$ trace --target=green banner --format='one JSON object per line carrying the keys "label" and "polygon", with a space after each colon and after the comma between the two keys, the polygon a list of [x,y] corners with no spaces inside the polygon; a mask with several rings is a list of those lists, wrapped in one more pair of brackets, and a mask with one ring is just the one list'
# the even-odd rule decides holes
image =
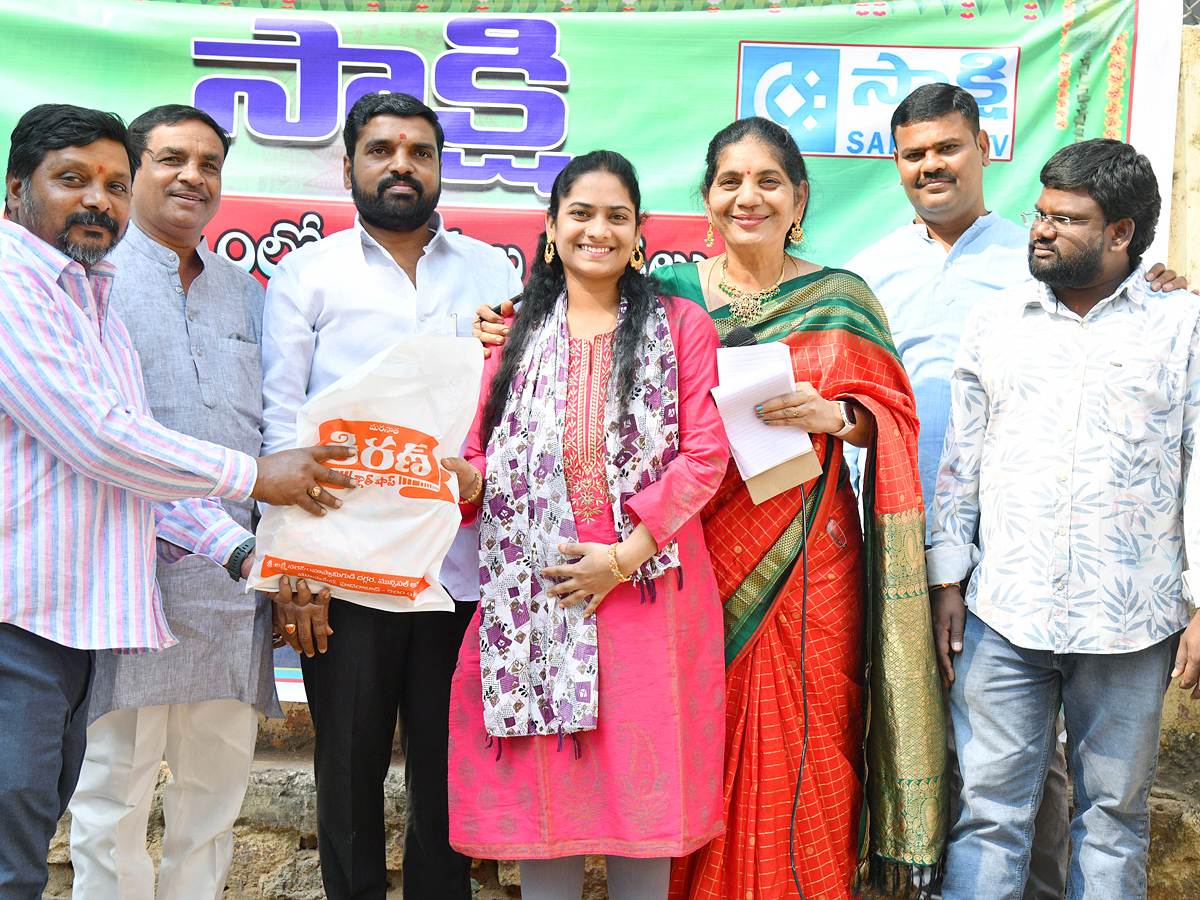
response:
{"label": "green banner", "polygon": [[928,81],[956,81],[977,96],[993,147],[986,187],[991,206],[1012,219],[1036,197],[1036,171],[1055,148],[1097,135],[1126,139],[1135,102],[1133,67],[1140,5],[1126,0],[893,0],[889,2],[761,2],[754,0],[588,2],[405,0],[228,0],[221,2],[94,0],[40,4],[0,0],[6,50],[0,66],[0,131],[6,135],[22,112],[37,102],[66,101],[114,110],[128,119],[161,102],[196,102],[236,135],[224,177],[225,193],[295,203],[344,201],[340,125],[349,104],[367,90],[405,90],[437,107],[447,132],[444,205],[512,212],[539,210],[554,175],[571,155],[602,147],[623,152],[638,166],[649,211],[679,215],[663,245],[686,256],[702,250],[688,222],[701,211],[698,189],[705,148],[712,134],[738,116],[767,115],[789,128],[809,160],[813,191],[804,254],[835,265],[911,216],[890,157],[889,114],[910,89]]}

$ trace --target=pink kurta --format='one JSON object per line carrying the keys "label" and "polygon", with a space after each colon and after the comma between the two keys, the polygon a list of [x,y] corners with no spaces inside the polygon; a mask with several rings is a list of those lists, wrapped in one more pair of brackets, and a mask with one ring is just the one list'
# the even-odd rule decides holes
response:
{"label": "pink kurta", "polygon": [[[676,569],[657,580],[656,602],[645,602],[633,582],[610,591],[597,612],[599,651],[599,727],[561,741],[553,735],[489,740],[483,724],[477,613],[462,646],[451,694],[449,792],[451,845],[476,858],[531,859],[594,853],[648,858],[686,855],[723,832],[722,775],[725,712],[722,613],[698,514],[719,485],[728,459],[724,431],[709,391],[716,382],[716,332],[706,312],[687,300],[668,301],[668,317],[679,368],[680,452],[657,481],[627,502],[632,521],[645,523],[660,546],[677,538],[684,583],[679,588]],[[611,353],[609,335],[592,342],[572,340],[564,462],[580,542],[617,542],[610,500],[596,503],[595,452]],[[483,471],[478,415],[468,443],[467,459]],[[485,386],[498,367],[500,353],[493,353],[485,369]]]}

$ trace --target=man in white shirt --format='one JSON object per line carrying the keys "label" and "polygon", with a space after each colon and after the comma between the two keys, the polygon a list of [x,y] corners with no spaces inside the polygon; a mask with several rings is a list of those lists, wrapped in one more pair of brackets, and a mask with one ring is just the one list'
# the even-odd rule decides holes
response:
{"label": "man in white shirt", "polygon": [[1200,405],[1200,301],[1186,293],[1152,294],[1139,260],[1152,239],[1161,201],[1149,161],[1121,142],[1094,139],[1059,150],[1041,171],[1043,190],[1030,221],[1029,268],[1035,279],[975,308],[966,324],[953,375],[949,428],[937,479],[932,546],[927,555],[935,606],[963,609],[959,582],[968,575],[966,625],[949,697],[963,780],[960,813],[951,833],[943,895],[948,900],[1012,898],[1025,876],[1033,818],[1052,748],[1058,709],[1064,709],[1076,801],[1068,888],[1072,898],[1145,898],[1149,816],[1147,798],[1156,770],[1163,695],[1171,678],[1182,675],[1181,687],[1194,688],[1200,674],[1200,618],[1191,619],[1186,558],[1200,552],[1200,517],[1187,515],[1197,478],[1190,466]]}
{"label": "man in white shirt", "polygon": [[[427,331],[470,336],[473,311],[479,303],[495,304],[520,293],[521,281],[504,251],[445,229],[437,212],[443,134],[435,113],[410,95],[365,94],[348,113],[345,129],[344,179],[360,214],[353,227],[286,255],[269,284],[264,315],[264,450],[294,446],[296,410],[308,399],[402,337]],[[406,768],[407,812],[402,873],[407,900],[469,899],[469,860],[448,846],[447,749],[450,684],[461,641],[478,599],[478,531],[463,528],[443,567],[444,585],[458,601],[456,612],[389,613],[322,595],[304,606],[289,601],[282,590],[276,619],[297,627],[288,637],[299,651],[316,737],[315,763],[319,846],[325,890],[332,900],[384,900],[388,888],[385,861],[383,788],[398,716]],[[307,590],[300,590],[300,604],[310,599]]]}

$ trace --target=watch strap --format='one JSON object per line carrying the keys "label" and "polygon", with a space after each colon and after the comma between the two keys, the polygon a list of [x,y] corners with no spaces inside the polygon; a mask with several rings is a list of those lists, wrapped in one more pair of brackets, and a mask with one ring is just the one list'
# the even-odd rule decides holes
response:
{"label": "watch strap", "polygon": [[843,438],[852,431],[857,423],[852,408],[848,402],[844,400],[836,400],[843,422],[843,427],[832,434],[837,438]]}
{"label": "watch strap", "polygon": [[236,582],[242,580],[242,565],[248,556],[254,551],[256,544],[256,538],[252,536],[241,543],[233,552],[225,567],[231,578]]}

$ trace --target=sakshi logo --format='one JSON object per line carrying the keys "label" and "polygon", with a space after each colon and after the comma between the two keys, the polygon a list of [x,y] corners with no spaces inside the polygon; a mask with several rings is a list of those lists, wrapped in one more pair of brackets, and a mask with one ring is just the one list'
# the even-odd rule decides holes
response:
{"label": "sakshi logo", "polygon": [[956,48],[745,42],[740,43],[737,117],[762,116],[785,126],[805,155],[881,158],[891,157],[894,147],[890,132],[890,118],[897,105],[914,89],[922,85],[941,82],[956,84],[970,92],[979,104],[981,125],[990,137],[993,160],[1006,161],[1013,159],[1019,47]]}

